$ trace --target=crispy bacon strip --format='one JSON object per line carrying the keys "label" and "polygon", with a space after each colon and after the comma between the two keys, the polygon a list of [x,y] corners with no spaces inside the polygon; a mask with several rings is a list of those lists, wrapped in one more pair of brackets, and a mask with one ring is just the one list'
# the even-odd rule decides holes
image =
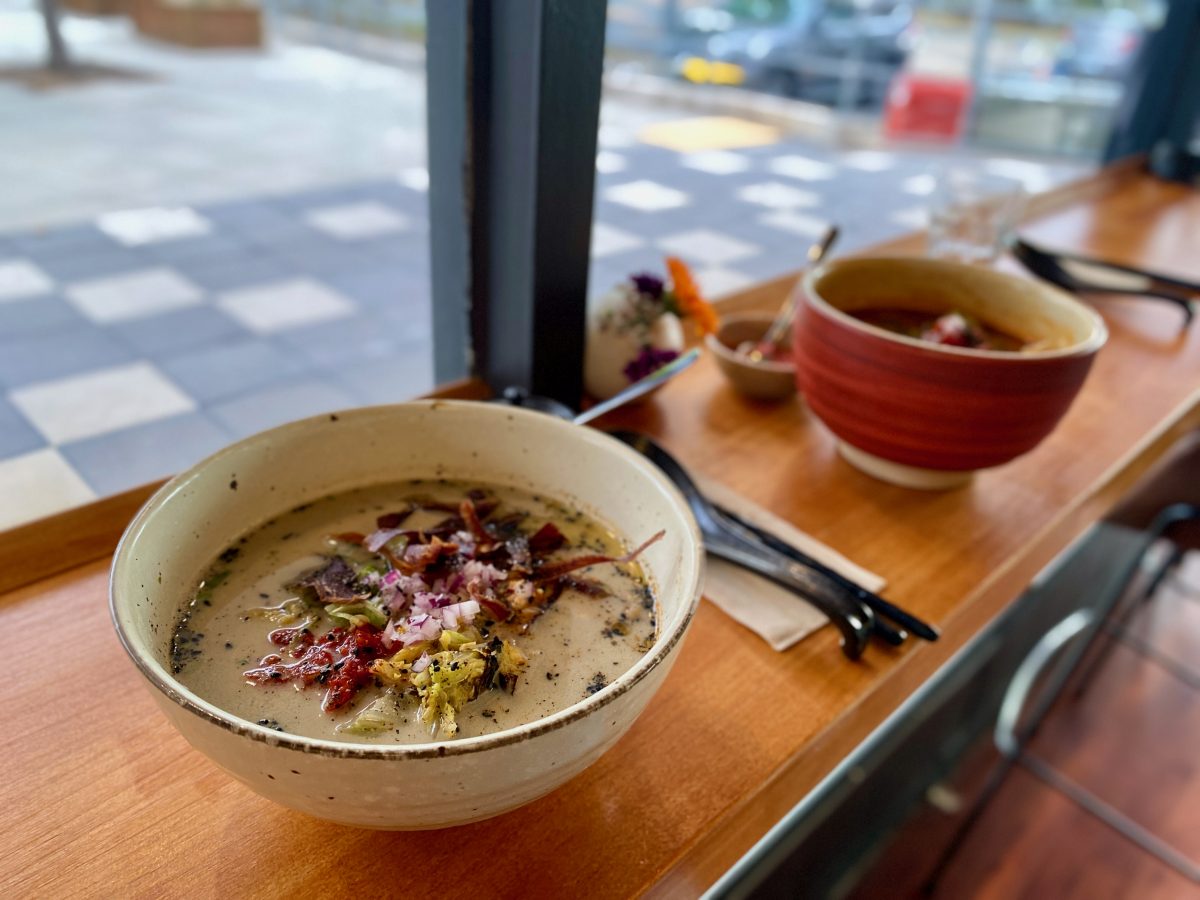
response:
{"label": "crispy bacon strip", "polygon": [[534,534],[528,540],[528,545],[531,552],[540,555],[548,554],[562,548],[566,542],[566,538],[553,523],[547,522]]}
{"label": "crispy bacon strip", "polygon": [[415,511],[416,507],[411,505],[407,509],[386,513],[377,517],[376,523],[378,530],[389,530],[397,528]]}
{"label": "crispy bacon strip", "polygon": [[499,601],[483,597],[476,597],[477,602],[493,616],[496,620],[501,622],[508,621],[512,615],[512,611]]}
{"label": "crispy bacon strip", "polygon": [[459,515],[475,538],[477,543],[481,545],[490,545],[496,540],[486,528],[480,518],[475,503],[470,499],[466,499],[461,502],[459,509]]}
{"label": "crispy bacon strip", "polygon": [[480,499],[473,499],[473,503],[478,517],[482,520],[486,520],[499,505],[499,501],[495,498],[485,497]]}
{"label": "crispy bacon strip", "polygon": [[526,632],[531,624],[556,602],[565,590],[563,579],[558,579],[548,583],[540,584],[536,587],[530,604],[514,613],[514,619],[522,628],[522,632]]}
{"label": "crispy bacon strip", "polygon": [[567,576],[560,579],[560,583],[566,588],[594,598],[600,598],[611,596],[611,592],[603,584],[587,578]]}
{"label": "crispy bacon strip", "polygon": [[452,555],[458,552],[459,548],[458,543],[444,542],[435,537],[431,543],[425,544],[411,544],[404,550],[403,563],[412,570],[422,571],[436,563],[441,557]]}
{"label": "crispy bacon strip", "polygon": [[605,563],[627,563],[633,561],[646,549],[662,538],[665,534],[665,530],[661,530],[632,551],[620,557],[611,557],[599,554],[590,554],[545,564],[538,568],[533,575],[532,580],[537,583],[558,579],[571,572],[593,565]]}

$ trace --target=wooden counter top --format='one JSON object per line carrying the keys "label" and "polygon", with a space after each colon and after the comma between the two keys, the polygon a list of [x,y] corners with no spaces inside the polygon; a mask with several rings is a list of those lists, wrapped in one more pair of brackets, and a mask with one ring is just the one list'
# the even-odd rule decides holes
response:
{"label": "wooden counter top", "polygon": [[[735,395],[706,357],[647,405],[601,422],[649,431],[698,472],[723,481],[888,579],[887,597],[944,628],[942,641],[891,650],[875,643],[858,664],[843,658],[831,628],[780,654],[704,601],[671,677],[630,732],[591,769],[544,799],[495,820],[438,833],[373,833],[326,824],[273,805],[217,770],[169,728],[111,631],[106,602],[107,556],[141,494],[111,500],[11,533],[0,542],[0,571],[4,586],[87,559],[91,561],[0,595],[4,672],[0,687],[6,777],[0,780],[0,799],[7,850],[0,862],[0,896],[257,896],[622,897],[647,892],[663,896],[694,896],[708,886],[969,638],[1017,596],[1034,575],[1096,520],[1184,430],[1200,425],[1200,328],[1181,335],[1179,313],[1163,304],[1118,298],[1096,302],[1112,333],[1077,401],[1057,431],[1034,452],[953,492],[929,494],[888,487],[841,462],[830,436],[796,404],[758,406]],[[1200,278],[1200,194],[1124,170],[1111,172],[1047,205],[1023,233],[1043,243]],[[730,299],[729,308],[775,309],[790,282],[782,279]],[[911,239],[888,246],[891,252],[920,252]]]}

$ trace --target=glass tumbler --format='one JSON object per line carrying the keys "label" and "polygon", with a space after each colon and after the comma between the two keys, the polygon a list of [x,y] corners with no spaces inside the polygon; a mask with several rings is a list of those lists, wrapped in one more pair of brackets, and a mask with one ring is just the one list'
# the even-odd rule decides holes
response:
{"label": "glass tumbler", "polygon": [[1026,193],[1020,181],[965,169],[952,169],[940,176],[930,200],[928,242],[928,253],[932,257],[986,265],[997,258],[1008,235],[1019,219],[1025,205]]}

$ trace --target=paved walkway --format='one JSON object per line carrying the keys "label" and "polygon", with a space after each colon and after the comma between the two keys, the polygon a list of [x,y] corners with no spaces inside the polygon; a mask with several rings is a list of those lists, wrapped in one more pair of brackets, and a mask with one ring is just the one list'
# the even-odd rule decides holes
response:
{"label": "paved walkway", "polygon": [[[334,408],[399,400],[429,389],[432,381],[422,79],[419,74],[297,45],[279,44],[263,54],[188,52],[137,41],[122,22],[68,19],[66,32],[77,56],[150,75],[37,95],[0,81],[0,121],[23,123],[0,135],[0,380],[0,528],[177,471],[232,440],[277,423]],[[831,218],[841,223],[846,250],[917,227],[943,153],[840,153],[739,122],[700,122],[672,110],[637,107],[609,98],[601,130],[592,277],[593,295],[633,271],[660,267],[663,253],[677,253],[695,264],[701,285],[714,296],[798,267],[806,246]],[[0,67],[37,60],[37,18],[16,0],[0,0]],[[1019,176],[1036,190],[1072,174],[1072,167],[962,157],[959,162]],[[722,142],[756,146],[704,150]]]}

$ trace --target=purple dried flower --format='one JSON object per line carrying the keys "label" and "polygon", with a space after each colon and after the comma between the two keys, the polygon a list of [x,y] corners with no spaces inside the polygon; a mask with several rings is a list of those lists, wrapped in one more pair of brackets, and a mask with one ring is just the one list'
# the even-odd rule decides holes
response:
{"label": "purple dried flower", "polygon": [[639,293],[648,295],[656,300],[662,296],[664,288],[664,284],[662,279],[652,274],[646,273],[631,275],[631,280]]}
{"label": "purple dried flower", "polygon": [[642,348],[637,357],[627,364],[622,371],[631,383],[638,381],[674,360],[680,355],[676,350],[662,349],[647,345]]}

